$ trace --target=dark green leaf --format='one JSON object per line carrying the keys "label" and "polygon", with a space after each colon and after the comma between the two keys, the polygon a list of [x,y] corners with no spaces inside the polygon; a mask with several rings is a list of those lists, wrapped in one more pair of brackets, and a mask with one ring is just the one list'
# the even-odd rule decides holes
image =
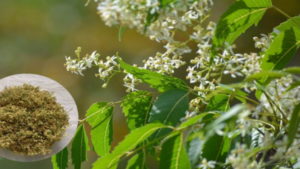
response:
{"label": "dark green leaf", "polygon": [[90,148],[88,144],[88,139],[86,135],[85,130],[83,126],[84,125],[80,125],[77,130],[74,138],[72,144],[72,150],[71,148],[72,153],[71,156],[72,160],[72,164],[73,164],[75,169],[81,169],[81,163],[85,161],[87,161],[87,153],[85,152],[90,150]]}
{"label": "dark green leaf", "polygon": [[119,29],[119,31],[118,36],[120,42],[121,40],[121,38],[125,30],[125,29],[122,25]]}
{"label": "dark green leaf", "polygon": [[161,152],[160,157],[159,169],[190,169],[191,167],[188,156],[184,148],[183,136],[184,135],[180,134],[172,137],[163,143]]}
{"label": "dark green leaf", "polygon": [[128,152],[134,149],[137,145],[141,143],[157,130],[163,128],[164,128],[168,127],[164,125],[159,123],[154,123],[156,124],[148,124],[145,126],[138,128],[134,130],[129,134],[127,135],[123,141],[119,143],[111,154],[109,154],[103,157],[98,159],[93,165],[93,169],[108,169],[106,168],[116,169],[119,158]]}
{"label": "dark green leaf", "polygon": [[147,169],[146,162],[146,151],[147,150],[143,149],[140,151],[128,161],[128,163],[126,169]]}
{"label": "dark green leaf", "polygon": [[111,145],[111,143],[113,139],[113,108],[114,107],[110,106],[110,103],[104,102],[99,102],[92,105],[87,112],[86,117],[90,117],[86,119],[92,127],[91,134],[91,139],[94,149],[97,153],[100,156],[104,156],[109,153]]}
{"label": "dark green leaf", "polygon": [[[180,89],[172,89],[160,95],[157,100],[154,104],[150,113],[150,117],[149,122],[151,123],[155,123],[159,122],[165,125],[175,126],[179,123],[181,118],[186,116],[185,115],[185,111],[187,111],[189,107],[189,105],[188,94],[190,93]],[[170,129],[161,129],[159,130],[153,134],[152,139],[154,140],[166,134],[172,130]]]}
{"label": "dark green leaf", "polygon": [[177,88],[185,90],[189,89],[188,88],[188,87],[182,80],[172,77],[162,75],[158,73],[143,69],[140,69],[136,67],[132,66],[129,65],[124,62],[118,57],[118,61],[123,69],[124,69],[135,77],[142,80],[144,82],[150,84],[152,88],[158,89],[160,92],[164,92],[169,90],[172,89]]}
{"label": "dark green leaf", "polygon": [[123,102],[121,106],[123,107],[123,111],[127,119],[127,123],[130,131],[131,131],[137,128],[145,125],[148,123],[149,115],[151,109],[152,103],[152,96],[149,92],[145,91],[136,91],[127,95],[123,98]]}
{"label": "dark green leaf", "polygon": [[290,119],[288,129],[288,144],[287,148],[289,148],[289,147],[293,142],[298,130],[300,122],[300,104],[299,104],[295,107]]}
{"label": "dark green leaf", "polygon": [[52,156],[53,169],[64,169],[68,168],[68,149],[66,146],[63,150],[56,154],[57,155]]}
{"label": "dark green leaf", "polygon": [[213,38],[213,43],[214,47],[222,46],[224,42],[229,42],[227,43],[232,44],[237,37],[238,37],[244,32],[251,26],[254,24],[257,25],[259,21],[260,21],[266,10],[272,6],[272,4],[271,0],[239,0],[241,1],[237,1],[222,15],[217,27],[214,39]]}
{"label": "dark green leaf", "polygon": [[[219,134],[213,133],[212,135],[205,140],[202,151],[202,158],[206,158],[208,160],[213,160],[219,162],[225,162],[225,160],[229,151],[230,147],[230,141],[229,139],[226,135],[222,136],[217,135]],[[212,111],[219,111],[223,112],[227,111],[230,107],[229,102],[229,98],[227,95],[223,94],[218,94],[213,97],[210,101],[206,108],[205,112]],[[210,127],[211,122],[209,122],[204,125],[205,129],[209,130],[213,129]],[[215,117],[213,116],[215,115],[208,115],[202,120],[208,120]]]}

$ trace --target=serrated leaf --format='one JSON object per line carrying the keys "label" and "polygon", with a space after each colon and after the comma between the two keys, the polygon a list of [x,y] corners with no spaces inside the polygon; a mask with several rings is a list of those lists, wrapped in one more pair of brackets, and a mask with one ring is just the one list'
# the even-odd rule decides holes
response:
{"label": "serrated leaf", "polygon": [[[180,89],[172,89],[160,95],[157,100],[154,104],[151,110],[150,115],[149,122],[151,123],[155,123],[159,122],[165,125],[175,126],[179,123],[181,118],[185,116],[185,111],[187,111],[189,107],[189,105],[188,94],[190,93]],[[152,140],[154,140],[166,134],[172,130],[170,129],[161,129],[156,132],[152,135]]]}
{"label": "serrated leaf", "polygon": [[148,169],[146,165],[146,149],[145,151],[144,149],[140,151],[129,160],[127,165],[126,169]]}
{"label": "serrated leaf", "polygon": [[183,81],[177,78],[166,76],[162,75],[158,73],[143,69],[140,69],[136,67],[130,65],[124,62],[118,57],[118,61],[123,69],[124,69],[135,77],[142,80],[142,81],[151,85],[151,87],[156,89],[162,92],[168,91],[168,90],[176,88],[186,90],[189,88]]}
{"label": "serrated leaf", "polygon": [[188,156],[184,148],[183,136],[182,132],[181,134],[173,136],[163,143],[161,152],[160,157],[159,169],[190,169],[191,167]]}
{"label": "serrated leaf", "polygon": [[149,115],[151,109],[152,103],[152,96],[149,92],[145,91],[136,91],[129,94],[128,94],[123,98],[122,99],[123,101],[121,105],[123,107],[123,111],[127,119],[127,123],[130,131],[145,125],[148,123]]}
{"label": "serrated leaf", "polygon": [[91,134],[91,139],[94,149],[99,156],[104,156],[109,153],[111,145],[111,143],[113,139],[113,110],[114,108],[107,102],[97,102],[99,103],[94,103],[89,109],[87,112],[86,117],[90,117],[86,119],[92,127]]}
{"label": "serrated leaf", "polygon": [[276,71],[263,71],[249,76],[244,80],[249,81],[264,79],[268,78],[272,79],[281,78],[283,76],[289,75],[288,74],[288,73]]}
{"label": "serrated leaf", "polygon": [[[275,28],[274,29],[282,32],[283,31],[288,30],[292,27],[299,27],[300,20],[300,16],[296,16],[298,17],[293,17],[292,19],[288,19],[286,22],[284,22]],[[296,22],[299,24],[294,23]]]}
{"label": "serrated leaf", "polygon": [[299,127],[300,121],[300,104],[299,104],[295,107],[290,119],[288,129],[288,141],[287,150],[293,142],[297,133]]}
{"label": "serrated leaf", "polygon": [[81,163],[85,161],[87,161],[87,155],[86,151],[89,151],[90,149],[89,145],[88,144],[88,139],[84,129],[83,125],[80,125],[77,130],[74,138],[72,144],[72,150],[71,148],[72,154],[71,153],[72,162],[73,166],[74,164],[74,169],[81,169]]}
{"label": "serrated leaf", "polygon": [[124,140],[121,142],[119,144],[112,153],[98,159],[93,165],[93,169],[105,169],[109,168],[113,169],[117,168],[117,164],[119,160],[119,158],[128,152],[134,149],[137,145],[141,143],[157,130],[161,128],[165,128],[168,127],[164,125],[159,123],[154,123],[156,124],[148,124],[145,126],[136,129],[126,136]]}
{"label": "serrated leaf", "polygon": [[244,32],[251,26],[254,24],[257,25],[259,21],[260,21],[266,10],[272,6],[272,4],[271,0],[239,0],[241,1],[237,1],[231,6],[230,6],[228,10],[222,15],[217,27],[214,39],[213,38],[213,43],[214,47],[222,46],[224,42],[229,42],[227,43],[232,44],[237,37],[238,37]]}
{"label": "serrated leaf", "polygon": [[[260,139],[261,139],[263,135],[257,130],[255,129],[253,129],[252,134],[251,148],[253,148],[253,149],[258,147],[260,143]],[[261,127],[260,129],[262,129]]]}
{"label": "serrated leaf", "polygon": [[[282,70],[290,61],[294,56],[296,52],[300,45],[300,28],[291,27],[290,28],[280,33],[274,40],[270,45],[269,49],[267,50],[265,55],[260,66],[263,71]],[[263,78],[263,79],[259,81],[264,84],[267,78]]]}
{"label": "serrated leaf", "polygon": [[285,69],[284,70],[284,71],[292,74],[300,74],[300,67],[289,67]]}
{"label": "serrated leaf", "polygon": [[66,169],[68,166],[68,149],[66,146],[63,150],[53,156],[52,157],[53,169]]}
{"label": "serrated leaf", "polygon": [[122,25],[119,29],[118,36],[120,42],[121,40],[121,38],[125,30],[125,29]]}

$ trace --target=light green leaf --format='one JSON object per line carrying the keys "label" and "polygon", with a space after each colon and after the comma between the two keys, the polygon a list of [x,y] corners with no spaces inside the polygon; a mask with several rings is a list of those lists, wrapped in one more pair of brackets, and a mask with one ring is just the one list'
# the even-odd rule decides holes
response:
{"label": "light green leaf", "polygon": [[242,111],[247,108],[246,105],[240,104],[238,105],[236,105],[233,107],[227,112],[222,115],[213,122],[212,125],[215,126],[221,123],[222,123],[236,115]]}
{"label": "light green leaf", "polygon": [[284,70],[284,71],[292,74],[300,74],[300,67],[289,67],[285,69]]}
{"label": "light green leaf", "polygon": [[255,80],[266,79],[267,77],[271,79],[282,78],[280,77],[288,75],[288,73],[276,71],[264,71],[248,76],[246,79],[246,81],[251,81]]}
{"label": "light green leaf", "polygon": [[[285,22],[284,22],[275,28],[273,29],[276,30],[276,32],[280,31],[280,32],[288,30],[292,27],[299,27],[300,21],[300,16],[296,16],[298,17],[293,17],[293,19],[290,19]],[[294,23],[296,22],[299,24]]]}
{"label": "light green leaf", "polygon": [[68,149],[66,146],[63,150],[53,156],[52,157],[53,169],[64,169],[68,168]]}
{"label": "light green leaf", "polygon": [[122,25],[119,29],[119,31],[118,36],[120,42],[121,40],[121,38],[125,30],[125,29]]}
{"label": "light green leaf", "polygon": [[193,168],[196,166],[200,159],[200,155],[203,147],[202,148],[203,144],[203,141],[198,137],[197,137],[190,141],[187,141],[188,146],[187,150],[188,148],[188,155],[191,165],[192,169]]}
{"label": "light green leaf", "polygon": [[152,100],[152,94],[146,91],[136,91],[126,95],[123,99],[122,98],[123,102],[121,105],[123,107],[123,111],[127,119],[127,123],[130,131],[145,125],[148,123],[149,116],[150,110],[151,112]]}
{"label": "light green leaf", "polygon": [[223,111],[223,112],[227,111],[230,107],[229,103],[228,102],[229,97],[227,95],[223,94],[220,94],[216,95],[212,98],[210,99],[209,103],[206,108],[205,111],[205,112],[214,111]]}
{"label": "light green leaf", "polygon": [[71,156],[72,160],[72,164],[73,164],[75,169],[81,169],[81,163],[85,161],[87,161],[87,153],[85,152],[90,150],[90,148],[88,144],[88,139],[86,135],[85,130],[83,126],[84,125],[80,125],[77,130],[74,138],[72,144],[72,150],[71,148],[72,153]]}
{"label": "light green leaf", "polygon": [[189,88],[182,80],[172,77],[162,75],[158,73],[143,69],[140,69],[136,67],[130,65],[124,62],[118,57],[118,61],[123,69],[124,69],[135,77],[142,80],[142,81],[151,85],[151,87],[156,89],[162,92],[168,91],[168,90],[176,88],[186,90]]}
{"label": "light green leaf", "polygon": [[237,1],[222,15],[217,27],[214,39],[213,38],[213,43],[214,47],[222,46],[224,42],[229,42],[227,43],[232,44],[235,40],[238,37],[244,32],[251,26],[255,24],[256,26],[263,16],[266,10],[272,6],[272,4],[271,0],[239,0],[241,1]]}
{"label": "light green leaf", "polygon": [[134,149],[137,145],[141,143],[157,130],[161,128],[165,128],[168,127],[164,125],[159,123],[154,123],[156,124],[148,124],[145,126],[136,129],[126,136],[124,140],[121,142],[119,144],[112,153],[98,159],[93,165],[93,169],[105,169],[109,168],[113,169],[117,168],[117,164],[119,160],[119,158],[128,152]]}
{"label": "light green leaf", "polygon": [[140,151],[128,161],[128,163],[126,169],[148,169],[146,165],[146,151],[147,150],[143,149]]}
{"label": "light green leaf", "polygon": [[190,169],[191,167],[188,156],[184,148],[183,136],[182,132],[181,134],[173,136],[163,143],[161,152],[160,157],[159,169]]}
{"label": "light green leaf", "polygon": [[[263,71],[282,70],[290,61],[294,56],[296,52],[300,45],[300,29],[295,27],[290,27],[290,28],[280,33],[274,40],[270,45],[269,49],[267,50],[265,55],[263,59],[262,58],[261,68]],[[266,77],[259,81],[262,83],[266,83],[265,82],[267,78]]]}
{"label": "light green leaf", "polygon": [[297,133],[299,127],[300,121],[300,104],[299,104],[295,107],[290,119],[288,129],[288,143],[287,150],[289,147],[293,142]]}
{"label": "light green leaf", "polygon": [[103,102],[99,102],[92,105],[87,112],[86,117],[88,117],[87,120],[92,127],[91,134],[91,139],[94,149],[99,156],[104,156],[109,153],[111,145],[111,143],[113,139],[113,110],[114,108],[109,104],[111,103]]}
{"label": "light green leaf", "polygon": [[287,92],[299,86],[300,86],[300,81],[299,83],[298,81],[293,83],[287,88],[286,92]]}
{"label": "light green leaf", "polygon": [[[175,126],[179,123],[181,118],[186,116],[185,115],[185,111],[187,111],[189,107],[189,105],[188,94],[190,93],[180,89],[172,89],[160,95],[157,100],[154,104],[150,113],[150,117],[149,122],[151,123],[155,123],[159,122],[165,125],[168,125]],[[155,132],[151,138],[154,140],[170,132],[172,130],[170,129],[161,129],[156,132]]]}
{"label": "light green leaf", "polygon": [[237,88],[234,88],[230,86],[222,84],[219,84],[219,85],[224,92],[228,94],[230,94],[231,99],[232,98],[235,98],[239,100],[244,103],[246,103],[246,99],[243,97],[247,97],[248,94],[244,92]]}
{"label": "light green leaf", "polygon": [[215,114],[216,113],[212,113],[208,112],[209,113],[202,113],[196,116],[190,118],[184,122],[177,128],[178,130],[181,129],[194,125],[198,121],[207,115],[211,114]]}

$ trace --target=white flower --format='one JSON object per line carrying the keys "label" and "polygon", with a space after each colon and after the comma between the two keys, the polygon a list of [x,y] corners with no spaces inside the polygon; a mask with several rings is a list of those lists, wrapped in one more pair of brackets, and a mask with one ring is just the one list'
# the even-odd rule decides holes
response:
{"label": "white flower", "polygon": [[215,168],[216,162],[217,161],[207,161],[205,157],[202,161],[202,164],[201,164],[196,167],[203,169],[208,169]]}
{"label": "white flower", "polygon": [[226,67],[226,70],[222,73],[227,74],[231,74],[231,77],[236,78],[236,76],[242,76],[244,75],[240,72],[238,71],[242,68],[239,66],[235,67],[237,68],[232,68],[234,67],[230,64]]}
{"label": "white flower", "polygon": [[185,121],[194,116],[197,114],[197,111],[195,110],[192,112],[187,111],[185,112],[186,116],[181,118],[180,121],[183,121],[181,122]]}

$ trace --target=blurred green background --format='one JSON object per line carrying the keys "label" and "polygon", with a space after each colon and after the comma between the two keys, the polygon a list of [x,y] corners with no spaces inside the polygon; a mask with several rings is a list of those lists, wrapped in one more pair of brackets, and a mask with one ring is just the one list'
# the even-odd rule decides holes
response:
{"label": "blurred green background", "polygon": [[[150,56],[154,56],[157,51],[164,52],[163,45],[150,40],[135,32],[135,30],[125,30],[121,41],[118,40],[118,27],[106,27],[97,14],[97,4],[92,0],[88,6],[84,6],[86,0],[0,0],[0,78],[15,74],[26,73],[31,73],[46,76],[55,80],[64,86],[72,95],[76,101],[80,114],[80,118],[84,117],[86,111],[93,103],[103,101],[119,101],[122,97],[126,95],[126,88],[122,86],[122,80],[123,76],[115,76],[106,89],[101,88],[103,81],[93,76],[99,70],[95,69],[90,69],[84,72],[85,76],[79,76],[66,71],[63,65],[65,62],[65,56],[71,56],[75,58],[74,50],[80,45],[82,48],[82,54],[90,54],[95,50],[101,54],[101,57],[111,56],[118,52],[121,57],[128,63],[142,65],[142,61]],[[252,27],[236,41],[237,48],[235,53],[240,53],[259,52],[254,47],[253,36],[258,36],[262,33],[266,34],[272,32],[273,28],[287,19],[273,9],[269,9],[263,19],[257,27]],[[0,169],[52,169],[51,159],[36,162],[24,163],[1,159],[0,164]],[[121,111],[120,107],[116,105],[114,119],[114,137],[113,146],[123,139],[128,132],[124,116]],[[291,16],[298,16],[300,13],[300,0],[273,0],[273,4],[280,8]],[[211,20],[218,22],[220,15],[236,0],[214,0],[215,5],[213,7]],[[91,151],[88,154],[88,161],[82,164],[82,169],[90,169],[93,163],[97,158],[96,154]],[[177,71],[176,76],[185,79],[186,73],[186,66]],[[191,44],[194,52],[183,57],[187,61],[193,57],[197,49],[195,44]],[[300,61],[299,51],[292,61],[290,65],[299,65]],[[149,158],[149,168],[157,168],[157,163],[153,162],[153,159]],[[119,169],[125,168],[126,162],[119,164]],[[89,135],[90,128],[89,125],[85,125]],[[71,161],[68,168],[72,169]]]}

